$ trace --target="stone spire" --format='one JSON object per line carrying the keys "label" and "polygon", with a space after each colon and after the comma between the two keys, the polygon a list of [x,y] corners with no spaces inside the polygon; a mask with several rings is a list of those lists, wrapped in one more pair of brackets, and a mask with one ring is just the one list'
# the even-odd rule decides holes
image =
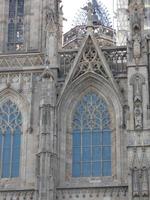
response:
{"label": "stone spire", "polygon": [[61,31],[60,17],[62,17],[62,11],[61,2],[62,1],[58,0],[50,3],[46,6],[45,17],[45,29],[46,45],[45,43],[46,53],[50,63],[50,67],[53,68],[57,68],[57,59],[58,47],[59,45],[62,32]]}

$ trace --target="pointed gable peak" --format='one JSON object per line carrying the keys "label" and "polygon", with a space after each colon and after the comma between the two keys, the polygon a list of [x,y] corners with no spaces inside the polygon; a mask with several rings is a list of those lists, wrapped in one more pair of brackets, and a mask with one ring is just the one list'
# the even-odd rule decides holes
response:
{"label": "pointed gable peak", "polygon": [[101,75],[103,78],[108,79],[108,78],[110,75],[110,73],[107,73],[106,66],[104,66],[104,61],[105,59],[100,49],[97,45],[96,42],[97,42],[92,33],[88,33],[84,42],[78,54],[77,58],[72,75],[72,80],[74,80],[80,76],[86,73],[91,72]]}

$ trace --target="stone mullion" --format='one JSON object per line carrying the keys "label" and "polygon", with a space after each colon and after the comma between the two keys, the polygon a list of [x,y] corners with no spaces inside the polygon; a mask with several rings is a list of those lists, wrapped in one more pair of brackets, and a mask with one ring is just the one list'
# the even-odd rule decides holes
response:
{"label": "stone mullion", "polygon": [[13,137],[14,139],[13,134],[15,133],[11,133],[11,141],[10,154],[10,174],[9,176],[11,179],[12,175],[12,167],[13,153]]}
{"label": "stone mullion", "polygon": [[3,153],[4,145],[4,141],[5,137],[4,139],[5,135],[3,133],[2,136],[2,146],[1,153],[1,157],[0,170],[0,177],[2,177],[3,169]]}

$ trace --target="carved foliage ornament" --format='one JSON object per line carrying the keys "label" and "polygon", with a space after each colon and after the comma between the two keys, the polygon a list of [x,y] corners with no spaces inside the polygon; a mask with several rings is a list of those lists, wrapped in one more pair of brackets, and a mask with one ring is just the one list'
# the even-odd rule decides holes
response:
{"label": "carved foliage ornament", "polygon": [[108,77],[106,73],[102,63],[99,57],[98,53],[93,44],[92,40],[89,38],[87,42],[87,44],[86,44],[84,49],[79,63],[78,62],[77,70],[75,74],[74,79],[75,79],[79,76],[87,72],[93,72],[98,74],[102,76],[107,79]]}

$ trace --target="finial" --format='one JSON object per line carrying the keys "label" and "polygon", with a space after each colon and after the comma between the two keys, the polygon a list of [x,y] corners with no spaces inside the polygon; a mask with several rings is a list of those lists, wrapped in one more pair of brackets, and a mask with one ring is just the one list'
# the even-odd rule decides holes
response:
{"label": "finial", "polygon": [[93,23],[93,12],[94,12],[92,3],[90,2],[88,2],[88,5],[83,8],[82,9],[86,11],[87,11],[87,32],[93,32],[94,28]]}

